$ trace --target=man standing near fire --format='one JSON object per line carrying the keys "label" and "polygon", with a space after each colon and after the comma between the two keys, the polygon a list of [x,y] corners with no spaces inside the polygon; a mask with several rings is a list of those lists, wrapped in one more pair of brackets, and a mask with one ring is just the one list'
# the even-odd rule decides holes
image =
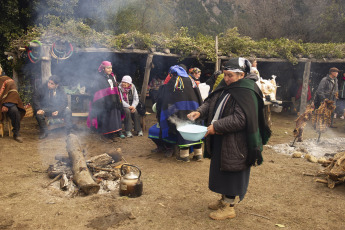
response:
{"label": "man standing near fire", "polygon": [[328,99],[334,101],[338,98],[338,81],[337,77],[340,70],[335,67],[333,67],[329,69],[329,74],[323,78],[320,82],[318,87],[315,93],[315,97],[314,101],[315,109],[317,109],[325,99]]}

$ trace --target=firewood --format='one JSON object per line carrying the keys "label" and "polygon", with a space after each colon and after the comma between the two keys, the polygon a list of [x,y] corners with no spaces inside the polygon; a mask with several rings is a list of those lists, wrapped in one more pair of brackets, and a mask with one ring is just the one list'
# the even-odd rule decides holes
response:
{"label": "firewood", "polygon": [[328,184],[328,181],[324,179],[317,179],[314,181],[321,183]]}
{"label": "firewood", "polygon": [[101,168],[113,163],[114,162],[113,158],[106,153],[90,158],[87,162],[87,164],[92,167],[96,167]]}
{"label": "firewood", "polygon": [[67,150],[68,154],[72,161],[73,180],[80,188],[84,193],[88,195],[97,193],[99,191],[100,187],[93,179],[89,171],[83,154],[82,149],[77,136],[73,134],[69,134],[67,138]]}
{"label": "firewood", "polygon": [[42,187],[45,188],[46,188],[53,183],[61,178],[62,174],[62,173],[58,175],[54,178],[54,179],[47,184]]}
{"label": "firewood", "polygon": [[66,174],[63,174],[60,180],[60,189],[63,190],[67,190],[69,181]]}

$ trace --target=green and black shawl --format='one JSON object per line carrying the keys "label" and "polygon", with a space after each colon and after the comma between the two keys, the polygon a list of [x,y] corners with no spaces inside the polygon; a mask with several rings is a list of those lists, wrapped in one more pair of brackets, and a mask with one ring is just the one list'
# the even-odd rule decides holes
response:
{"label": "green and black shawl", "polygon": [[271,135],[271,131],[265,120],[264,115],[264,105],[263,96],[261,91],[253,80],[249,79],[242,79],[233,83],[221,89],[230,94],[236,101],[244,112],[246,116],[246,131],[247,135],[248,151],[247,164],[248,166],[259,165],[263,162],[263,158],[261,153],[263,149],[263,145],[267,143]]}

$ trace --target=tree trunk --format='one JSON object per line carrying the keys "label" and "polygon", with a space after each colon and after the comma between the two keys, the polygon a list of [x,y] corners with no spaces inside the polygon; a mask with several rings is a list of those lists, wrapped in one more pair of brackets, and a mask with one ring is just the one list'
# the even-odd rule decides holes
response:
{"label": "tree trunk", "polygon": [[72,160],[72,164],[73,178],[74,182],[78,185],[83,192],[88,195],[91,194],[95,194],[99,191],[100,187],[92,178],[87,166],[86,163],[79,141],[76,135],[72,134],[70,134],[67,138],[67,150],[69,155]]}

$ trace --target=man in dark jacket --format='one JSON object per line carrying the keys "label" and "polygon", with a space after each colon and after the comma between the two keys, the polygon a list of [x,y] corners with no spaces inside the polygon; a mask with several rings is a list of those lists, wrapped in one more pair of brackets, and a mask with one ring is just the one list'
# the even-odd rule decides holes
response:
{"label": "man in dark jacket", "polygon": [[23,141],[19,134],[20,126],[20,121],[24,116],[26,112],[24,108],[15,84],[14,80],[7,76],[2,76],[2,68],[0,65],[0,122],[3,118],[3,115],[7,114],[11,121],[13,128],[13,139],[21,144]]}
{"label": "man in dark jacket", "polygon": [[66,125],[67,134],[69,134],[71,130],[72,126],[71,119],[71,110],[67,106],[67,97],[63,89],[64,88],[59,87],[60,81],[60,77],[56,76],[57,75],[52,75],[49,79],[47,83],[42,85],[40,89],[36,91],[33,97],[33,105],[35,112],[34,111],[40,130],[40,134],[39,139],[43,139],[47,137],[48,133],[47,132],[47,128],[45,118],[47,117],[60,118],[64,118]]}
{"label": "man in dark jacket", "polygon": [[321,80],[319,85],[316,91],[314,101],[315,109],[317,109],[324,100],[327,99],[335,101],[338,97],[338,82],[337,78],[339,71],[337,68],[333,67],[329,69],[329,74]]}

